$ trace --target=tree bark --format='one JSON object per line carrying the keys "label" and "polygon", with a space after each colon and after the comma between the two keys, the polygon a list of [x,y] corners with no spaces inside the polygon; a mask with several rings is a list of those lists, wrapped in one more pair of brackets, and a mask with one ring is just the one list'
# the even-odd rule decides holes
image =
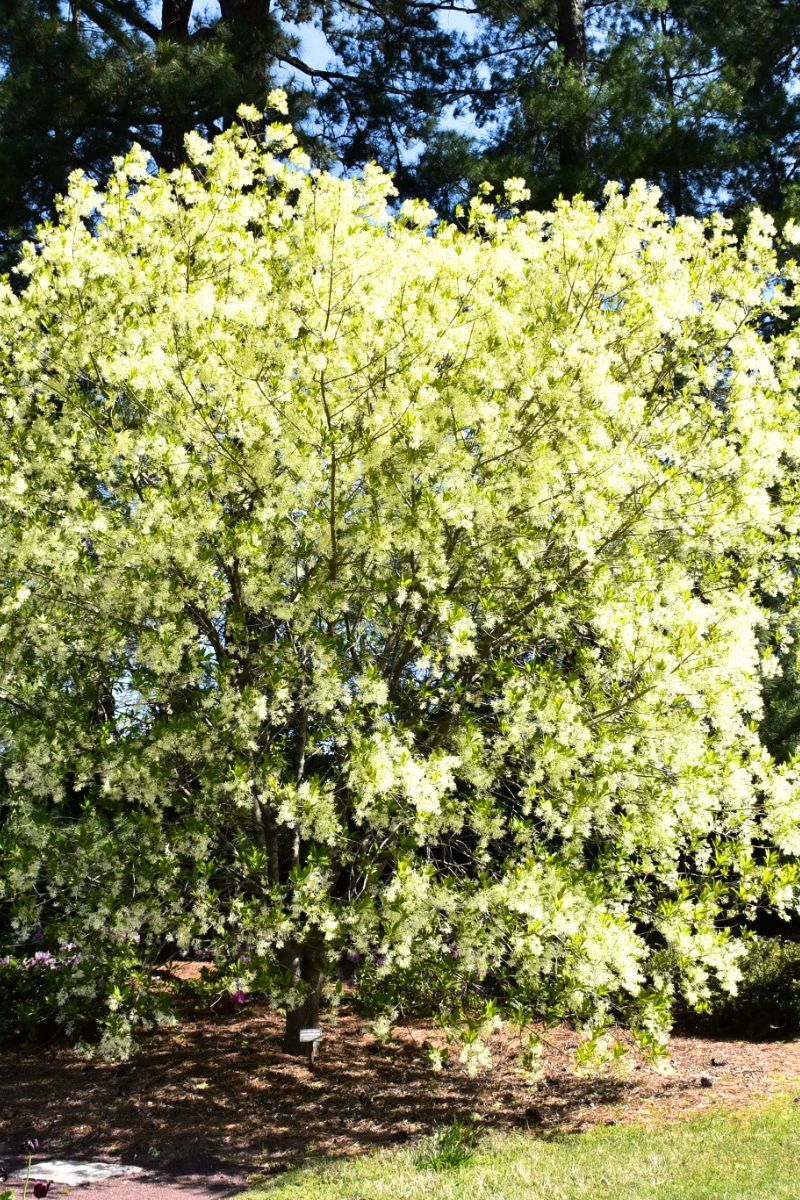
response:
{"label": "tree bark", "polygon": [[[557,14],[558,18],[557,41],[563,56],[566,69],[578,78],[586,91],[587,87],[587,61],[584,0],[558,0]],[[563,118],[559,132],[559,160],[562,171],[573,172],[584,169],[589,164],[590,146],[586,106],[581,112],[567,118]]]}
{"label": "tree bark", "polygon": [[162,10],[161,31],[163,36],[174,38],[184,41],[188,38],[189,22],[191,14],[193,0],[162,0]]}
{"label": "tree bark", "polygon": [[[667,184],[668,198],[676,217],[682,215],[684,210],[683,189],[680,161],[680,135],[673,73],[669,56],[665,52],[663,56],[664,81],[667,98],[670,130],[670,166],[667,173]],[[665,41],[673,36],[668,23],[667,14],[662,12],[659,16],[662,35]]]}
{"label": "tree bark", "polygon": [[321,994],[323,980],[321,951],[312,945],[298,948],[293,967],[298,987],[303,986],[305,991],[305,997],[295,1008],[287,1008],[283,1045],[284,1052],[294,1055],[309,1055],[309,1044],[300,1042],[300,1030],[319,1027]]}
{"label": "tree bark", "polygon": [[[160,165],[168,169],[178,166],[183,160],[183,137],[192,127],[192,114],[178,98],[163,94],[161,100],[161,124]],[[189,39],[189,25],[193,0],[162,0],[159,44],[170,43],[181,49],[177,53],[185,53]]]}
{"label": "tree bark", "polygon": [[236,108],[241,101],[253,104],[260,108],[264,107],[267,91],[267,49],[272,34],[271,0],[220,0],[221,21],[230,31],[231,39],[229,44],[233,57],[233,65],[238,77],[238,93],[231,109],[224,114],[224,122],[227,127],[235,117]]}

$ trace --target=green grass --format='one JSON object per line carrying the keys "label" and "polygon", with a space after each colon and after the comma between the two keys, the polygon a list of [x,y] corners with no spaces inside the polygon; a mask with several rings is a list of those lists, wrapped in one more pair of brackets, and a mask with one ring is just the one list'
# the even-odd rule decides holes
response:
{"label": "green grass", "polygon": [[790,1097],[781,1097],[762,1109],[738,1113],[724,1112],[662,1126],[655,1130],[632,1127],[601,1128],[584,1134],[545,1137],[534,1134],[491,1135],[482,1140],[464,1163],[446,1170],[434,1170],[425,1164],[424,1144],[344,1161],[321,1160],[249,1190],[242,1200],[579,1200],[777,1200],[800,1197],[797,1149],[800,1136],[800,1104],[793,1104]]}

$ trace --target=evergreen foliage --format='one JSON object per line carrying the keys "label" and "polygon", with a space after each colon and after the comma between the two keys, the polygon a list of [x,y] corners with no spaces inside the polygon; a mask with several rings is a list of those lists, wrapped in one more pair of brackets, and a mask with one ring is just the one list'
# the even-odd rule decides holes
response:
{"label": "evergreen foliage", "polygon": [[[402,197],[422,196],[448,214],[481,183],[519,175],[530,181],[533,204],[546,207],[559,195],[599,198],[609,178],[628,185],[640,177],[661,187],[671,212],[700,214],[715,208],[742,215],[755,204],[782,218],[796,214],[800,103],[796,65],[800,48],[800,2],[794,0],[643,0],[464,0],[224,0],[218,12],[187,0],[163,0],[159,8],[138,0],[0,0],[0,229],[6,241],[6,259],[42,215],[52,215],[53,198],[76,165],[101,178],[112,157],[137,140],[167,169],[183,159],[183,134],[193,129],[211,137],[229,124],[240,101],[261,105],[277,82],[289,91],[291,114],[317,164],[357,169],[374,159],[393,172]],[[303,50],[300,34],[313,21],[321,48]]]}

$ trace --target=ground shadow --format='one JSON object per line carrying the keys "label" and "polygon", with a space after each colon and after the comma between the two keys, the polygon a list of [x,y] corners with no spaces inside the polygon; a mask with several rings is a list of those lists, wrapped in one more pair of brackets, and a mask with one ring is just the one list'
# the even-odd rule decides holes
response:
{"label": "ground shadow", "polygon": [[708,1107],[709,1103],[763,1090],[775,1072],[800,1076],[799,1048],[682,1037],[675,1039],[669,1073],[661,1076],[631,1055],[620,1073],[586,1077],[574,1073],[576,1034],[565,1028],[549,1032],[543,1076],[535,1083],[522,1071],[515,1037],[499,1034],[492,1040],[493,1071],[472,1079],[458,1062],[439,1072],[432,1070],[426,1048],[444,1039],[429,1021],[399,1029],[391,1046],[379,1046],[356,1014],[345,1014],[334,1025],[328,1020],[319,1062],[314,1069],[280,1052],[280,1017],[253,1005],[243,1011],[187,1021],[177,1029],[149,1035],[135,1058],[126,1064],[88,1063],[64,1048],[4,1054],[0,1073],[0,1160],[15,1160],[26,1137],[38,1136],[43,1157],[109,1157],[147,1167],[160,1177],[203,1174],[224,1192],[229,1169],[276,1174],[312,1155],[340,1156],[411,1142],[456,1119],[477,1121],[486,1129],[574,1130],[665,1112]]}

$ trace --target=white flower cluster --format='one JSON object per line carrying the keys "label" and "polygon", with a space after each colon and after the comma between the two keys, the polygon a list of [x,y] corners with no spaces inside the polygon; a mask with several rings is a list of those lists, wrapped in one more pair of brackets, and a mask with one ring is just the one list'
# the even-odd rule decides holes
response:
{"label": "white flower cluster", "polygon": [[[797,530],[799,334],[781,321],[797,268],[779,263],[770,222],[757,216],[740,246],[723,220],[669,222],[645,185],[609,189],[602,212],[582,200],[519,215],[525,184],[510,178],[497,209],[484,188],[458,228],[415,202],[389,212],[390,180],[377,166],[347,180],[309,168],[289,128],[243,108],[243,124],[211,142],[189,135],[189,166],[158,175],[138,148],[118,162],[104,190],[76,174],[56,222],[25,250],[18,287],[0,284],[0,508],[1,784],[4,796],[0,900],[17,935],[49,918],[92,934],[134,908],[145,945],[211,946],[221,961],[251,944],[276,997],[305,952],[330,965],[349,947],[387,977],[430,954],[463,980],[502,979],[533,1012],[552,1005],[588,1020],[625,1005],[651,1031],[677,989],[702,1002],[712,978],[735,987],[738,955],[728,918],[769,902],[785,914],[797,904],[800,801],[795,763],[776,766],[761,743],[762,685],[783,660],[765,648],[776,608],[793,602],[789,542]],[[286,115],[286,96],[274,91],[267,108]]]}

